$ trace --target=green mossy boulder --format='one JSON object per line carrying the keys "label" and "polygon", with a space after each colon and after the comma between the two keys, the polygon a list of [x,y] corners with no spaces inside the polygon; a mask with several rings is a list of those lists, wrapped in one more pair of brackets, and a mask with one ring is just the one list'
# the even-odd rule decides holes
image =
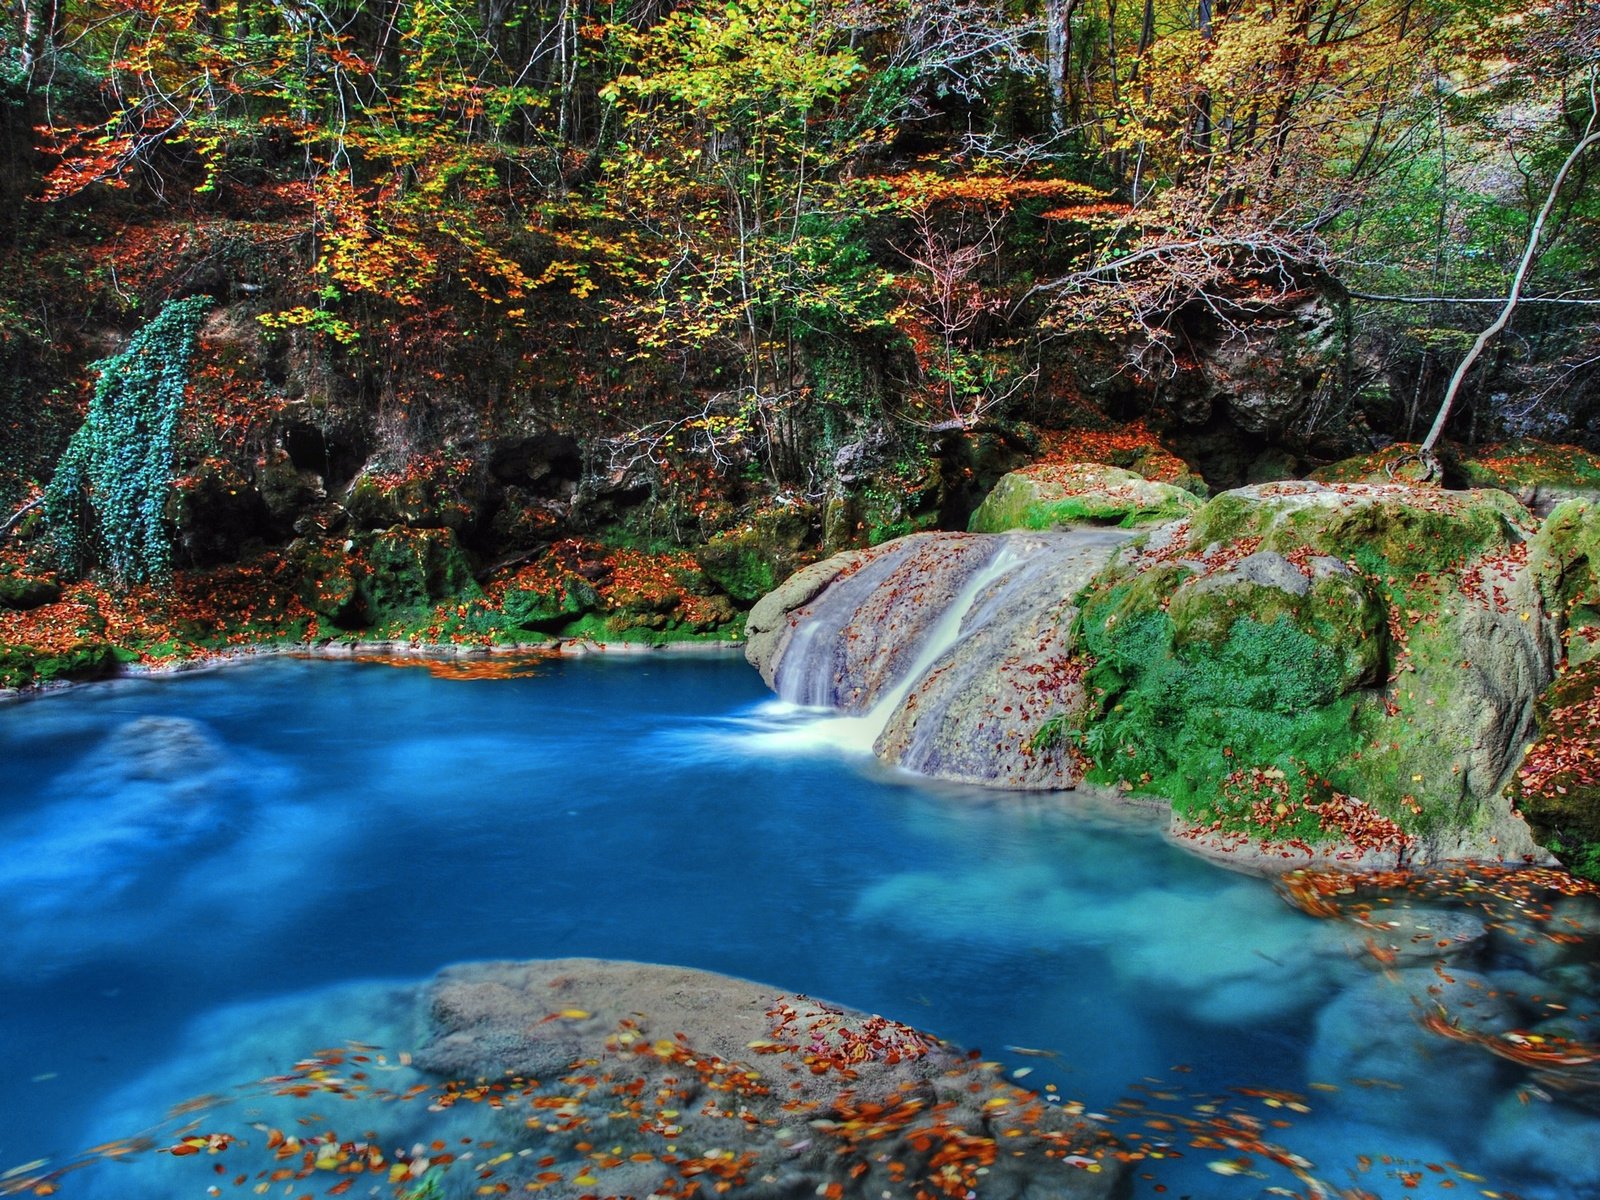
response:
{"label": "green mossy boulder", "polygon": [[1576,447],[1530,440],[1507,442],[1481,448],[1459,460],[1455,469],[1467,486],[1504,489],[1536,512],[1547,512],[1562,501],[1578,498],[1600,503],[1600,457]]}
{"label": "green mossy boulder", "polygon": [[421,529],[397,526],[363,539],[367,573],[362,585],[367,609],[376,619],[423,610],[445,599],[466,600],[479,596],[471,565],[451,530],[444,528]]}
{"label": "green mossy boulder", "polygon": [[311,612],[341,628],[352,629],[365,625],[367,617],[360,586],[365,573],[364,567],[356,557],[357,543],[352,539],[324,539],[304,538],[292,543],[288,551],[288,557],[298,583],[296,591],[300,600]]}
{"label": "green mossy boulder", "polygon": [[1174,521],[1194,511],[1201,504],[1191,492],[1114,467],[1080,464],[1037,464],[1003,476],[970,519],[969,532],[996,533],[1017,529],[1044,530],[1082,524],[1113,525],[1125,528]]}
{"label": "green mossy boulder", "polygon": [[1545,602],[1561,628],[1567,644],[1568,662],[1574,665],[1600,657],[1600,503],[1581,499],[1564,501],[1553,509],[1529,542],[1529,567]]}
{"label": "green mossy boulder", "polygon": [[59,601],[62,589],[57,582],[45,577],[21,574],[0,574],[0,607],[18,610],[29,610]]}
{"label": "green mossy boulder", "polygon": [[587,581],[576,575],[568,575],[549,589],[543,591],[526,588],[508,588],[504,595],[501,607],[508,622],[514,626],[531,631],[554,633],[586,614],[598,611],[604,606],[599,594]]}
{"label": "green mossy boulder", "polygon": [[1532,841],[1509,818],[1500,795],[1530,730],[1534,699],[1550,679],[1557,650],[1555,629],[1520,557],[1533,529],[1526,510],[1501,491],[1458,493],[1409,486],[1265,484],[1219,495],[1183,524],[1161,529],[1119,555],[1082,596],[1076,635],[1092,661],[1085,679],[1091,710],[1045,733],[1073,736],[1094,764],[1090,779],[1171,799],[1180,818],[1193,825],[1313,844],[1346,838],[1356,826],[1405,832],[1419,856],[1532,852]]}
{"label": "green mossy boulder", "polygon": [[28,646],[0,646],[0,688],[16,688],[40,684],[60,679],[91,679],[104,678],[115,673],[124,658],[111,644],[97,641],[82,641],[56,653],[45,652]]}
{"label": "green mossy boulder", "polygon": [[743,526],[715,535],[696,554],[704,574],[733,600],[745,605],[752,604],[777,586],[778,582],[816,557],[811,548],[817,540],[813,529],[819,517],[809,505],[790,505],[759,511]]}
{"label": "green mossy boulder", "polygon": [[[1397,484],[1420,483],[1424,472],[1418,453],[1419,445],[1411,443],[1397,443],[1376,451],[1337,461],[1311,471],[1307,477],[1310,481],[1326,484]],[[1439,453],[1448,470],[1454,460],[1447,449],[1440,448]]]}

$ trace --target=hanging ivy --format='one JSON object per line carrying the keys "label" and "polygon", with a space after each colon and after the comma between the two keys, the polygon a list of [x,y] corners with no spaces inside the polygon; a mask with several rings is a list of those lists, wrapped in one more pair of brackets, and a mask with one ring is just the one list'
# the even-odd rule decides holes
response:
{"label": "hanging ivy", "polygon": [[104,566],[125,582],[142,582],[164,574],[171,564],[171,534],[165,512],[175,453],[176,435],[197,329],[212,300],[202,295],[166,303],[156,317],[137,332],[121,352],[94,365],[99,374],[85,419],[68,444],[45,494],[46,516],[65,571],[79,572],[93,562]]}

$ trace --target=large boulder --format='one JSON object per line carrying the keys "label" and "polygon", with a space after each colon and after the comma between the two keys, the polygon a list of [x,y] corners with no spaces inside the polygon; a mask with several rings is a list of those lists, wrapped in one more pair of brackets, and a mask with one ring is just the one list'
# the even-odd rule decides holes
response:
{"label": "large boulder", "polygon": [[981,533],[998,533],[1013,529],[1044,530],[1080,524],[1115,525],[1127,528],[1176,520],[1200,506],[1193,493],[1171,484],[1153,481],[1128,470],[1092,463],[1042,463],[1004,475],[971,517],[969,531]]}
{"label": "large boulder", "polygon": [[869,549],[843,552],[797,572],[753,607],[746,622],[746,657],[787,700],[862,713],[904,676],[931,630],[969,579],[984,566],[996,548],[996,538],[932,533],[910,535]]}
{"label": "large boulder", "polygon": [[1242,830],[1308,845],[1344,838],[1422,857],[1534,855],[1539,850],[1500,797],[1532,727],[1535,700],[1551,677],[1558,650],[1554,625],[1522,564],[1532,526],[1525,509],[1499,491],[1456,493],[1397,486],[1306,483],[1260,485],[1222,494],[1205,505],[1187,525],[1164,530],[1119,557],[1084,596],[1078,630],[1094,664],[1085,679],[1099,706],[1075,726],[1096,765],[1091,778],[1172,799],[1181,818],[1207,831]]}
{"label": "large boulder", "polygon": [[1329,855],[1376,864],[1453,858],[1548,859],[1504,797],[1562,648],[1548,599],[1581,575],[1578,551],[1550,549],[1544,574],[1526,569],[1535,520],[1504,491],[1456,492],[1402,485],[1285,483],[1239,488],[1141,536],[1106,530],[994,535],[926,534],[835,557],[794,574],[751,610],[747,655],[784,699],[879,718],[873,747],[883,760],[933,777],[1009,787],[1063,788],[1087,781],[1171,802],[1179,831],[1198,847],[1240,852],[1249,841],[1287,865]]}
{"label": "large boulder", "polygon": [[[437,1075],[462,1079],[561,1080],[558,1106],[541,1108],[543,1140],[559,1158],[561,1145],[606,1147],[610,1152],[578,1159],[582,1171],[545,1181],[556,1196],[666,1194],[674,1182],[709,1173],[730,1183],[763,1181],[755,1194],[878,1197],[888,1186],[940,1179],[992,1197],[1106,1197],[1117,1193],[1124,1172],[1104,1131],[1006,1081],[997,1064],[980,1062],[909,1026],[750,982],[683,968],[583,959],[470,964],[444,970],[425,992],[431,1033],[416,1050],[416,1065]],[[534,1180],[539,1168],[525,1159],[505,1166],[505,1181]],[[527,1124],[514,1114],[511,1137],[527,1139]]]}
{"label": "large boulder", "polygon": [[61,598],[61,587],[55,580],[39,575],[4,573],[0,575],[0,607],[26,611],[56,602]]}
{"label": "large boulder", "polygon": [[[1126,1192],[1126,1154],[1099,1126],[1005,1080],[1001,1068],[897,1022],[734,978],[676,967],[586,959],[455,965],[423,985],[362,984],[228,1009],[198,1021],[183,1041],[187,1052],[101,1103],[94,1127],[112,1164],[85,1173],[87,1195],[179,1195],[219,1173],[293,1171],[381,1173],[399,1193],[457,1198],[494,1192],[552,1197],[686,1195],[699,1191],[774,1198],[825,1194],[838,1200],[875,1200],[887,1191],[982,1195],[1003,1200],[1097,1200]],[[148,1153],[199,1129],[199,1153]],[[39,1163],[25,1190],[48,1178]],[[118,1139],[149,1134],[146,1145]]]}
{"label": "large boulder", "polygon": [[1529,567],[1546,605],[1564,635],[1569,663],[1576,665],[1600,655],[1600,501],[1570,499],[1553,508],[1528,544]]}
{"label": "large boulder", "polygon": [[1575,447],[1526,439],[1482,447],[1460,460],[1456,467],[1464,483],[1472,487],[1499,488],[1510,493],[1535,512],[1546,513],[1564,501],[1578,498],[1600,504],[1600,457]]}

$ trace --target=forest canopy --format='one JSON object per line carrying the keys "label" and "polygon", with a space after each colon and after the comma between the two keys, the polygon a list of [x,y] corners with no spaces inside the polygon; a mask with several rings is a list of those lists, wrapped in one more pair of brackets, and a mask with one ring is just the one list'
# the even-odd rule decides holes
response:
{"label": "forest canopy", "polygon": [[[506,406],[582,436],[594,470],[619,476],[673,448],[817,494],[830,484],[832,454],[875,419],[909,431],[971,430],[998,418],[1059,419],[1080,402],[1204,427],[1225,376],[1233,422],[1317,458],[1425,429],[1469,344],[1503,302],[1557,174],[1573,158],[1531,252],[1515,321],[1474,370],[1453,420],[1467,437],[1538,432],[1583,441],[1599,430],[1595,164],[1576,150],[1593,127],[1600,14],[1581,0],[1142,0],[753,0],[605,3],[594,0],[13,0],[0,34],[18,217],[4,233],[14,272],[0,316],[9,357],[71,374],[52,328],[123,322],[195,291],[254,304],[253,319],[367,414],[382,454],[397,462],[484,434]],[[36,433],[8,453],[11,489],[43,473],[62,436]],[[1243,386],[1265,340],[1277,346],[1281,388]],[[438,396],[476,394],[442,417]]]}

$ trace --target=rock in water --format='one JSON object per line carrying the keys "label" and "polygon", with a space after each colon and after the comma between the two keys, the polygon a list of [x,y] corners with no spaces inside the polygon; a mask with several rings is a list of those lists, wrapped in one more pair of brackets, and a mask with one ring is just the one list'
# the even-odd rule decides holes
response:
{"label": "rock in water", "polygon": [[960,621],[959,640],[936,658],[889,717],[875,747],[882,760],[936,779],[1020,789],[1067,788],[1079,782],[1082,770],[1062,743],[1036,744],[1034,735],[1051,715],[1082,708],[1081,661],[1075,657],[1071,631],[1077,612],[1073,598],[1106,563],[1125,536],[1113,531],[1087,531],[1004,537],[990,562],[997,576],[979,593]]}
{"label": "rock in water", "polygon": [[[444,970],[425,991],[432,1032],[415,1055],[417,1066],[451,1078],[559,1080],[560,1107],[541,1108],[545,1147],[561,1161],[566,1145],[604,1145],[611,1153],[586,1156],[587,1173],[548,1181],[546,1196],[665,1194],[677,1178],[706,1177],[733,1184],[729,1195],[879,1197],[889,1186],[954,1184],[996,1200],[1046,1196],[1083,1200],[1118,1194],[1125,1170],[1103,1130],[1007,1082],[998,1070],[905,1025],[725,976],[675,967],[585,959],[469,964]],[[532,1179],[538,1168],[513,1161],[502,1178],[517,1190],[519,1168]],[[529,1137],[519,1110],[509,1124],[519,1141]]]}
{"label": "rock in water", "polygon": [[[1015,788],[1068,788],[1087,781],[1170,802],[1187,844],[1277,869],[1331,858],[1374,865],[1470,858],[1531,861],[1548,858],[1504,796],[1533,724],[1535,701],[1551,678],[1561,652],[1559,609],[1576,630],[1590,599],[1580,538],[1554,533],[1588,528],[1579,502],[1551,517],[1549,536],[1535,537],[1530,514],[1503,492],[1287,481],[1226,491],[1181,519],[1139,534],[1100,529],[987,535],[923,534],[834,558],[796,573],[751,611],[747,655],[784,699],[860,715],[849,736],[887,762],[939,779]],[[1025,511],[1036,496],[1019,474],[988,515]]]}
{"label": "rock in water", "polygon": [[1081,700],[1069,643],[1074,597],[1129,535],[1112,529],[1080,531],[991,535],[918,534],[866,551],[845,553],[798,573],[751,610],[747,656],[785,700],[878,716],[875,750],[884,761],[940,779],[1019,788],[1062,788],[1076,783],[1073,759],[1061,746],[1034,747],[1031,736],[1049,714]]}
{"label": "rock in water", "polygon": [[128,778],[177,785],[187,781],[191,784],[226,766],[223,748],[200,723],[182,718],[151,716],[137,719],[120,727],[108,738],[100,753],[111,764],[119,765]]}
{"label": "rock in water", "polygon": [[993,556],[997,539],[983,536],[923,534],[902,538],[870,550],[842,553],[797,573],[753,608],[748,619],[746,656],[784,699],[858,714],[872,707],[879,697],[905,677],[927,636],[964,585]]}

